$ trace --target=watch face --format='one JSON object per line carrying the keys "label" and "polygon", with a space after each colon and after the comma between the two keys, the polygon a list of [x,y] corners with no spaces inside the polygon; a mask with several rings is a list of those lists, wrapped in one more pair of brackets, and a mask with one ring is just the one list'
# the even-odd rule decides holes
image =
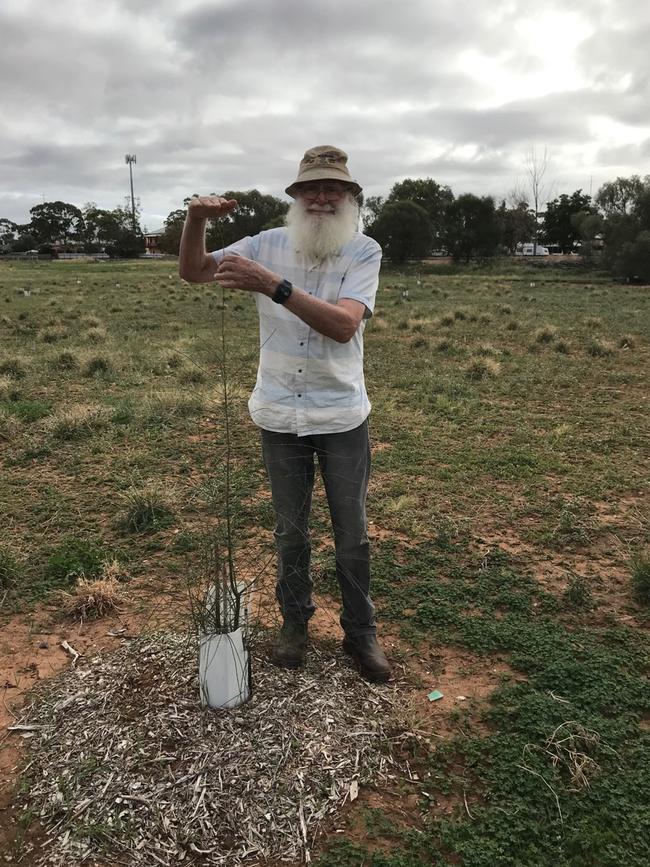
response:
{"label": "watch face", "polygon": [[283,305],[290,296],[292,291],[292,284],[285,278],[277,287],[272,300]]}

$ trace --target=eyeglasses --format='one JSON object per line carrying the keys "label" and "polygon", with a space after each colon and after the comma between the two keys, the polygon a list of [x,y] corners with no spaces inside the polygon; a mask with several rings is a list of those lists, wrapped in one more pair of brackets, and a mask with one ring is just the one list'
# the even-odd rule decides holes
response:
{"label": "eyeglasses", "polygon": [[325,195],[327,200],[335,200],[340,198],[347,192],[349,188],[336,182],[314,182],[301,184],[297,189],[299,193],[306,198],[311,199],[316,199],[321,192]]}

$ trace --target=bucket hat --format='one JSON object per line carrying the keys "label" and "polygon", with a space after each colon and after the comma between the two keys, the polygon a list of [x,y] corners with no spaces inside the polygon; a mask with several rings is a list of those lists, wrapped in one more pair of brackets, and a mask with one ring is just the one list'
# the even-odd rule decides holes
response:
{"label": "bucket hat", "polygon": [[306,151],[300,163],[297,179],[284,191],[291,197],[295,197],[299,184],[327,180],[335,180],[348,184],[355,196],[362,192],[362,187],[351,177],[347,164],[348,155],[342,150],[330,145],[323,145],[314,147]]}

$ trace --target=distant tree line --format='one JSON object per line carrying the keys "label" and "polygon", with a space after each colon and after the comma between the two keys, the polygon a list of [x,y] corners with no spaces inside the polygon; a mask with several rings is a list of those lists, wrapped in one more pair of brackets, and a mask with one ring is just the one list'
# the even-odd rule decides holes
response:
{"label": "distant tree line", "polygon": [[74,205],[63,201],[43,202],[30,209],[31,221],[22,225],[0,217],[0,253],[21,253],[35,250],[42,253],[62,251],[106,252],[111,257],[128,258],[140,255],[145,249],[143,232],[140,227],[137,212],[135,224],[131,210],[119,207],[112,210],[101,209],[94,203],[88,203],[81,209]]}
{"label": "distant tree line", "polygon": [[516,192],[507,203],[504,199],[498,206],[491,196],[480,197],[469,193],[455,197],[449,186],[442,186],[432,179],[407,179],[395,184],[386,198],[372,196],[364,202],[363,219],[365,232],[381,244],[387,256],[397,262],[426,257],[433,251],[446,253],[458,262],[516,252],[518,245],[535,240],[565,253],[580,251],[588,262],[593,261],[596,251],[602,247],[602,261],[617,277],[650,280],[650,177],[632,176],[604,184],[594,199],[578,190],[569,195],[563,194],[546,203],[546,210],[540,214],[530,207],[523,192]]}
{"label": "distant tree line", "polygon": [[[362,204],[363,230],[381,244],[387,257],[397,263],[443,253],[462,263],[515,252],[520,244],[535,241],[566,253],[579,250],[588,263],[599,255],[604,266],[621,279],[637,277],[650,282],[650,177],[631,176],[603,184],[593,200],[579,189],[546,202],[546,210],[540,213],[534,191],[535,208],[529,205],[524,191],[518,190],[497,205],[493,197],[466,193],[456,197],[451,189],[430,178],[404,180],[393,185],[387,197],[368,197]],[[137,219],[134,227],[131,211],[120,207],[104,211],[91,202],[81,209],[63,201],[45,202],[30,209],[31,221],[23,226],[0,218],[0,252],[75,248],[90,252],[105,251],[112,256],[135,256],[144,251],[143,235]],[[288,203],[254,189],[247,191],[224,191],[224,196],[238,200],[238,207],[223,220],[208,224],[206,242],[209,249],[218,249],[244,237],[284,224]],[[158,243],[161,251],[177,255],[189,197],[182,208],[170,212]]]}

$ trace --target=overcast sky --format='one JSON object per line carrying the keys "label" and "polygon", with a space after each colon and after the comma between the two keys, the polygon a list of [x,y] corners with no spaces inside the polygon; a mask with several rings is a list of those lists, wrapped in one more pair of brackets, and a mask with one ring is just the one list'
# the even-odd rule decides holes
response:
{"label": "overcast sky", "polygon": [[582,188],[585,193],[618,176],[650,174],[650,4],[645,0],[526,0],[212,0],[0,0],[0,216],[27,223],[30,206],[58,198],[80,206],[91,200],[108,209],[122,204],[130,189],[125,153],[137,154],[133,178],[147,228],[155,230],[188,194],[252,188],[282,196],[305,149],[317,144],[333,144],[348,151],[351,171],[368,195],[385,194],[395,181],[408,177],[431,177],[455,191],[504,196],[524,174],[526,155],[533,146],[550,157],[546,176],[556,194]]}

